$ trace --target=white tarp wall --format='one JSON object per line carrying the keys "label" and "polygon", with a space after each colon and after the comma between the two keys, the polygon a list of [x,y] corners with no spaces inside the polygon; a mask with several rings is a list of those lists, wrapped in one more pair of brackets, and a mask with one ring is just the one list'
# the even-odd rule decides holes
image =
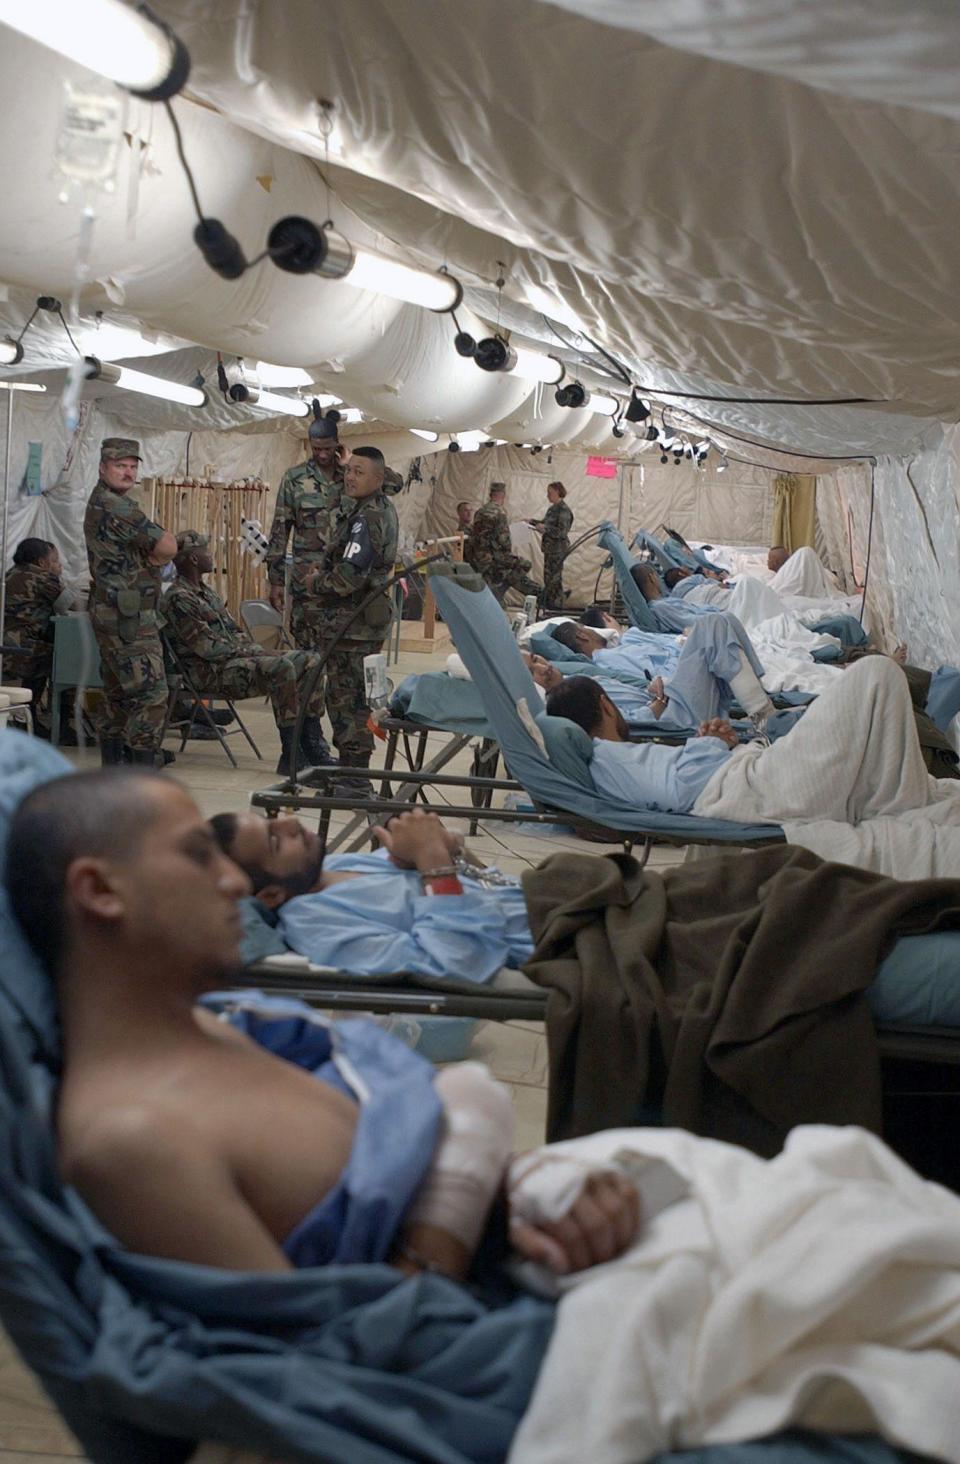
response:
{"label": "white tarp wall", "polygon": [[[932,667],[942,663],[960,664],[960,428],[949,427],[937,444],[909,458],[881,458],[876,467],[874,521],[868,599],[875,622],[881,625],[888,645],[905,640],[912,662]],[[850,568],[850,541],[858,579],[862,579],[869,527],[870,468],[843,468],[831,477],[818,480],[818,510],[832,567]]]}

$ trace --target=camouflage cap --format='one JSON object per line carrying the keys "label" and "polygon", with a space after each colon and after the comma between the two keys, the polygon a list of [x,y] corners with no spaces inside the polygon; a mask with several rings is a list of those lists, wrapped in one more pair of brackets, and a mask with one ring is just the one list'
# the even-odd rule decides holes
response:
{"label": "camouflage cap", "polygon": [[133,457],[142,462],[139,440],[116,437],[102,439],[100,453],[101,460],[115,461],[127,457]]}
{"label": "camouflage cap", "polygon": [[207,549],[209,545],[209,538],[195,530],[186,530],[177,534],[177,544],[178,554],[194,549]]}
{"label": "camouflage cap", "polygon": [[308,435],[311,441],[329,439],[338,440],[338,422],[325,416],[311,422],[308,431]]}

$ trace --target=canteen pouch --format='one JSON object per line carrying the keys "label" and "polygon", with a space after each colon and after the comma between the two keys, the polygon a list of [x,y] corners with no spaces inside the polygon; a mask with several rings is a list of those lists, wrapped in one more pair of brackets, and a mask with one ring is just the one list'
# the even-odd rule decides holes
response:
{"label": "canteen pouch", "polygon": [[360,624],[371,632],[370,638],[378,637],[382,639],[386,632],[387,627],[391,619],[392,609],[388,594],[384,592],[371,602],[366,608],[360,620]]}
{"label": "canteen pouch", "polygon": [[137,590],[124,589],[117,592],[116,599],[118,618],[118,633],[120,640],[126,643],[131,643],[136,639],[139,628],[141,607],[141,593]]}

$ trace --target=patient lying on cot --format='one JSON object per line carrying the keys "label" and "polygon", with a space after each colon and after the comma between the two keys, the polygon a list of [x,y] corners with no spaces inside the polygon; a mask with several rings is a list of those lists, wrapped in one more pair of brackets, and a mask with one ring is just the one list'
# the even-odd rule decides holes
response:
{"label": "patient lying on cot", "polygon": [[960,823],[960,796],[951,782],[930,778],[924,765],[908,686],[902,671],[888,658],[874,657],[858,662],[812,704],[790,734],[768,747],[755,742],[741,747],[730,724],[720,719],[701,725],[700,736],[680,748],[628,742],[628,726],[615,707],[590,678],[569,678],[547,695],[548,714],[572,720],[595,740],[590,774],[599,792],[660,811],[692,812],[712,817],[774,822],[827,820],[856,825],[884,815],[897,815],[950,799],[949,820]]}
{"label": "patient lying on cot", "polygon": [[[250,885],[184,791],[156,774],[101,772],[55,780],[29,794],[13,818],[7,879],[14,913],[56,985],[65,1060],[56,1116],[61,1172],[122,1244],[144,1253],[227,1268],[266,1272],[290,1269],[302,1252],[287,1247],[310,1217],[322,1227],[363,1232],[349,1257],[464,1277],[511,1161],[514,1116],[508,1092],[477,1064],[461,1064],[433,1077],[429,1065],[370,1023],[364,1041],[380,1048],[379,1067],[395,1085],[408,1070],[417,1104],[396,1113],[398,1142],[380,1146],[384,1168],[370,1213],[357,1217],[350,1183],[371,1141],[367,1112],[337,1055],[315,1076],[274,1055],[196,1005],[237,970],[240,921],[236,904]],[[511,1244],[518,1254],[564,1273],[611,1259],[633,1239],[640,1218],[637,1188],[615,1165],[578,1166],[562,1213],[543,1223],[531,1223],[522,1204],[509,1225]],[[431,866],[450,858],[448,841],[437,819],[399,828],[390,839],[399,860]],[[385,1229],[383,1215],[403,1221]]]}
{"label": "patient lying on cot", "polygon": [[[738,699],[759,730],[774,709],[759,680],[764,672],[748,635],[735,617],[717,614],[697,619],[684,640],[634,630],[627,631],[618,647],[608,647],[594,628],[571,623],[557,627],[553,638],[591,659],[596,666],[616,678],[645,676],[649,684],[646,715],[673,727],[689,727],[727,714],[734,698]],[[643,697],[637,682],[637,697]],[[628,720],[642,720],[636,716],[628,716]]]}

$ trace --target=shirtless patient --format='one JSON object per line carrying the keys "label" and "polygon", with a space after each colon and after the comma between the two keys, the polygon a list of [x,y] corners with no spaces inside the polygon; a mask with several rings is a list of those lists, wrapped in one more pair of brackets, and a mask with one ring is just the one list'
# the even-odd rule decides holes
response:
{"label": "shirtless patient", "polygon": [[[120,1243],[142,1253],[240,1270],[267,1272],[290,1269],[282,1242],[336,1183],[350,1154],[357,1114],[352,1100],[197,1008],[199,996],[227,985],[239,966],[240,898],[250,892],[247,877],[223,852],[188,794],[157,773],[108,770],[59,778],[28,794],[12,820],[7,865],[11,905],[35,951],[55,981],[64,1056],[57,1120],[61,1172]],[[394,1260],[406,1271],[429,1266],[463,1277],[510,1158],[488,1141],[510,1099],[476,1064],[463,1064],[437,1076],[446,1119],[432,1164],[394,1240]],[[566,1271],[611,1259],[629,1245],[638,1224],[637,1192],[619,1175],[602,1172],[591,1178],[565,1217],[548,1226],[512,1225],[511,1241],[520,1254]],[[467,1228],[445,1224],[450,1178],[444,1154],[471,1142],[471,1129],[480,1132],[485,1151],[472,1157],[485,1187],[473,1191]],[[395,825],[390,839],[398,862],[429,869],[450,859],[438,819]],[[473,1092],[487,1111],[474,1122],[463,1106]],[[441,1080],[453,1076],[449,1095]]]}

